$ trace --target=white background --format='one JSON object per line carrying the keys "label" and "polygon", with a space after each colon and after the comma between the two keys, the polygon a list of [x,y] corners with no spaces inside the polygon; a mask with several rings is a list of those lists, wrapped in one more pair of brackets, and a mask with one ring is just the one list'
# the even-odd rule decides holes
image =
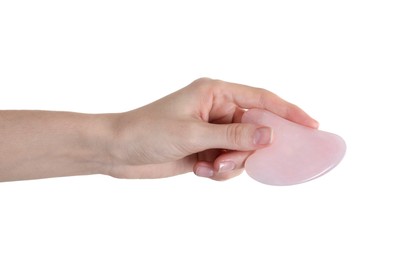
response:
{"label": "white background", "polygon": [[303,108],[321,123],[321,129],[339,134],[347,141],[348,151],[342,163],[327,175],[305,184],[287,187],[267,186],[254,181],[245,174],[226,182],[215,182],[189,174],[161,180],[120,180],[98,175],[92,176],[0,183],[0,259],[236,259],[390,259],[407,259],[407,219],[406,114],[407,60],[407,9],[403,1],[346,0],[338,1],[174,1],[17,1],[0,1],[0,109],[29,109],[64,110],[90,113],[119,112],[136,108],[183,87],[198,77],[205,76],[266,88]]}

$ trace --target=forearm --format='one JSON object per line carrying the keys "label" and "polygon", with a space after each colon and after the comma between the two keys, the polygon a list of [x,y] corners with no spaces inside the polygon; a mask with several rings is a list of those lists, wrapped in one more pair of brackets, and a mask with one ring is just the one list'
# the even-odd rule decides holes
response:
{"label": "forearm", "polygon": [[43,178],[63,176],[82,175],[106,172],[109,166],[109,144],[112,134],[112,115],[91,115],[75,113],[39,111],[0,111],[0,181],[6,181]]}

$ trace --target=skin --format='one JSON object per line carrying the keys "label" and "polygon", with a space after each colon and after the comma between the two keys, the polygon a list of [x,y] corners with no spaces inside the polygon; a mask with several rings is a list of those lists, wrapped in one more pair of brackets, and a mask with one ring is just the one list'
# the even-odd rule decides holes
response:
{"label": "skin", "polygon": [[194,81],[186,87],[148,105],[128,112],[112,114],[85,114],[65,112],[37,111],[0,111],[0,181],[8,181],[91,174],[98,173],[120,178],[163,178],[189,172],[216,180],[225,180],[236,176],[242,172],[245,160],[254,151],[272,144],[272,129],[260,125],[242,124],[240,121],[245,109],[256,108],[265,109],[294,122],[317,129],[318,123],[298,107],[263,89],[205,78]]}

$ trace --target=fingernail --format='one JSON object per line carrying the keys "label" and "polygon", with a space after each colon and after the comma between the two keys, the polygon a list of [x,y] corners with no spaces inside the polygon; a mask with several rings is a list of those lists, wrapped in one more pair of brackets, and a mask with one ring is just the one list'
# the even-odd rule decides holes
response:
{"label": "fingernail", "polygon": [[227,172],[235,169],[236,166],[234,162],[230,161],[224,161],[219,164],[219,173]]}
{"label": "fingernail", "polygon": [[203,166],[199,166],[196,170],[196,172],[195,172],[197,176],[204,177],[212,177],[214,173],[213,169],[212,169],[208,167]]}
{"label": "fingernail", "polygon": [[255,131],[254,136],[253,143],[256,145],[265,145],[270,143],[272,139],[271,137],[272,135],[272,129],[268,127],[260,127]]}

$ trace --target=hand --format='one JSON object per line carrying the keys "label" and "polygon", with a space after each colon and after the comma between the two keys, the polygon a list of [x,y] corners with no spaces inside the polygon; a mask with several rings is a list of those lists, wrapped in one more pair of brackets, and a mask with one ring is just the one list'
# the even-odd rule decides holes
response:
{"label": "hand", "polygon": [[319,124],[296,106],[285,101],[267,90],[203,78],[195,81],[188,86],[157,101],[135,110],[117,115],[114,119],[115,132],[110,151],[111,164],[107,174],[120,178],[156,178],[167,177],[192,171],[199,176],[220,180],[228,179],[241,173],[246,159],[253,151],[269,145],[272,140],[272,129],[260,125],[242,124],[241,119],[245,109],[254,108],[266,109],[287,119],[303,125],[316,128]]}

